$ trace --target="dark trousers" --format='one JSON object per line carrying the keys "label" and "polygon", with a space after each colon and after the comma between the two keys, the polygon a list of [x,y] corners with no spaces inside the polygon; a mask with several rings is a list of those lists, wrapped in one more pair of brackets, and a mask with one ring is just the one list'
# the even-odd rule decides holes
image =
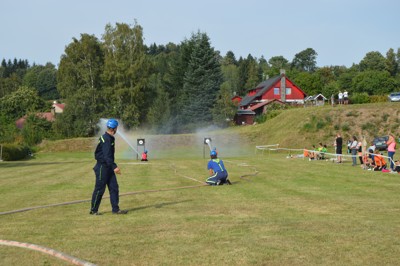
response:
{"label": "dark trousers", "polygon": [[352,160],[352,164],[353,166],[357,164],[357,160],[356,156],[357,154],[357,150],[355,149],[351,149]]}
{"label": "dark trousers", "polygon": [[390,157],[390,168],[393,169],[394,169],[394,160],[393,162],[394,158],[393,159],[395,152],[390,152],[389,150],[388,155],[389,159]]}
{"label": "dark trousers", "polygon": [[104,165],[97,163],[93,169],[95,173],[96,179],[94,190],[92,196],[91,207],[91,211],[96,212],[98,211],[103,195],[107,185],[110,195],[110,200],[112,208],[112,212],[119,212],[119,188],[116,176],[113,169],[109,168]]}
{"label": "dark trousers", "polygon": [[216,185],[219,179],[220,181],[221,179],[221,183],[225,183],[228,176],[226,171],[220,171],[222,172],[217,172],[213,175],[209,177],[205,182],[211,185]]}

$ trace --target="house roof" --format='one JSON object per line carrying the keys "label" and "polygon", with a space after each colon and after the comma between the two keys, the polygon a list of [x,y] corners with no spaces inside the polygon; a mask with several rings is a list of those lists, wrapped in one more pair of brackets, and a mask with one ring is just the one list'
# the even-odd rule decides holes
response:
{"label": "house roof", "polygon": [[[36,116],[39,118],[45,119],[50,122],[53,122],[55,119],[54,115],[50,112],[44,112],[40,113],[36,113]],[[26,115],[16,120],[16,122],[15,123],[17,128],[22,129],[26,121],[27,117],[27,115]]]}
{"label": "house roof", "polygon": [[281,100],[277,99],[273,99],[273,100],[261,102],[254,105],[250,107],[250,110],[254,111],[255,110],[263,106],[270,104],[274,102],[278,102],[284,104]]}
{"label": "house roof", "polygon": [[323,100],[327,100],[327,99],[324,95],[320,94],[316,95],[308,96],[303,100],[306,101],[312,101],[316,100],[321,97],[322,97]]}
{"label": "house roof", "polygon": [[63,110],[65,108],[65,104],[58,103],[54,103],[53,106],[56,106]]}
{"label": "house roof", "polygon": [[242,100],[240,104],[240,106],[245,106],[252,102],[255,98],[262,96],[265,92],[271,88],[276,82],[280,80],[281,76],[282,75],[278,75],[278,76],[273,77],[260,83],[255,89],[260,89],[257,93],[251,96],[245,96]]}
{"label": "house roof", "polygon": [[239,115],[255,115],[255,112],[249,109],[245,109],[243,110],[238,110],[236,114]]}

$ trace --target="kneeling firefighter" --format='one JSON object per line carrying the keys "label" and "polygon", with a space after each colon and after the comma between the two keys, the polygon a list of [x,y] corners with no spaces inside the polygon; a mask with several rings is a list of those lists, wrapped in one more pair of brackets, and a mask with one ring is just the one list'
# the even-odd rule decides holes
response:
{"label": "kneeling firefighter", "polygon": [[228,178],[228,173],[226,169],[222,160],[217,158],[217,154],[216,150],[212,150],[210,153],[210,158],[212,159],[208,162],[207,169],[208,169],[211,176],[206,180],[206,183],[210,185],[219,185],[228,184],[230,185],[231,183]]}

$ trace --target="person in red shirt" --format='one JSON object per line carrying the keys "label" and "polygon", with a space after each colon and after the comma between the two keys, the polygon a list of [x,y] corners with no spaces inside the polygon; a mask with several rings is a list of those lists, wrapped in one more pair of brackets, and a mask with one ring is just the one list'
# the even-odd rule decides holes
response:
{"label": "person in red shirt", "polygon": [[146,150],[145,149],[141,156],[141,161],[148,161],[147,156],[148,151]]}

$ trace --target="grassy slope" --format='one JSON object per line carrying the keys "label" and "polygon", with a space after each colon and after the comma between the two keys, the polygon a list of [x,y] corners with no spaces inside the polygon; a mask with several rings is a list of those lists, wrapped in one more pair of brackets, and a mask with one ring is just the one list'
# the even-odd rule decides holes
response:
{"label": "grassy slope", "polygon": [[[396,118],[388,117],[391,121],[398,121],[399,105],[370,106],[361,107],[300,109],[288,111],[262,125],[240,127],[217,133],[171,136],[149,136],[149,146],[156,142],[150,151],[150,163],[140,164],[125,155],[123,142],[119,141],[117,160],[124,172],[119,178],[121,193],[136,191],[155,190],[155,192],[121,196],[121,207],[131,210],[127,216],[115,216],[111,214],[109,200],[104,198],[100,210],[106,214],[96,217],[88,215],[89,202],[48,208],[0,216],[0,238],[43,245],[100,265],[336,265],[400,265],[399,223],[400,180],[398,175],[365,171],[346,163],[341,165],[320,161],[310,162],[300,159],[286,159],[286,153],[254,154],[254,145],[277,143],[289,147],[300,147],[320,139],[330,140],[333,136],[327,133],[336,123],[334,119],[320,131],[304,132],[304,121],[332,112],[339,112],[344,117],[362,116],[368,108],[383,109],[375,119],[383,116],[385,112],[398,114]],[[56,150],[50,142],[34,160],[19,162],[1,162],[0,167],[0,212],[76,200],[89,199],[93,188],[93,147],[95,139],[69,140],[68,146],[58,141]],[[190,179],[204,180],[206,175],[202,136],[212,136],[229,170],[234,186],[208,187],[163,191],[157,190],[201,184]],[[10,247],[0,247],[0,265],[64,265],[60,260],[36,252]],[[252,145],[236,147],[245,139]],[[362,127],[363,122],[353,124],[352,128]],[[68,147],[69,152],[60,152],[61,147]]]}
{"label": "grassy slope", "polygon": [[340,106],[331,107],[331,106],[304,108],[298,108],[284,111],[276,117],[262,124],[251,126],[246,126],[238,130],[254,144],[273,144],[278,143],[285,147],[293,147],[302,148],[305,146],[309,147],[320,142],[326,143],[328,146],[332,144],[337,132],[341,132],[344,140],[349,139],[353,134],[359,138],[364,134],[368,141],[372,141],[374,136],[386,135],[391,132],[400,137],[400,104],[396,103],[379,103],[375,104],[371,104]]}

